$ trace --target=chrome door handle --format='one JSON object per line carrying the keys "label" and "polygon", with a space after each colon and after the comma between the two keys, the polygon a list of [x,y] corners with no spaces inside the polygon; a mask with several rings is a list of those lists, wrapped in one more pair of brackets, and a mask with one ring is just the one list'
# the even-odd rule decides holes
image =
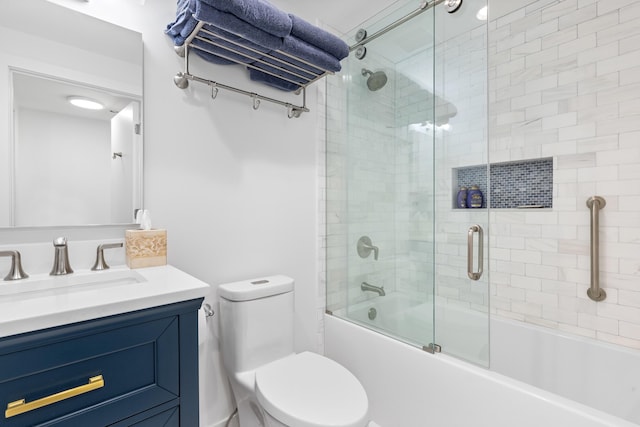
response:
{"label": "chrome door handle", "polygon": [[[483,272],[483,230],[481,226],[477,224],[475,224],[468,229],[467,268],[468,277],[472,280],[479,280]],[[478,252],[477,271],[474,272],[474,260],[473,262],[474,254],[474,234],[478,232]]]}

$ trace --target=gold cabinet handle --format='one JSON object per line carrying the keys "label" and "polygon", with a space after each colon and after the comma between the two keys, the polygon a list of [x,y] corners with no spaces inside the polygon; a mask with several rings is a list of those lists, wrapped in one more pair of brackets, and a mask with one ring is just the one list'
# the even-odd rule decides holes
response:
{"label": "gold cabinet handle", "polygon": [[104,387],[104,381],[102,375],[98,375],[90,378],[88,384],[69,389],[28,403],[23,399],[9,403],[5,412],[5,418],[8,418],[37,409],[46,406]]}

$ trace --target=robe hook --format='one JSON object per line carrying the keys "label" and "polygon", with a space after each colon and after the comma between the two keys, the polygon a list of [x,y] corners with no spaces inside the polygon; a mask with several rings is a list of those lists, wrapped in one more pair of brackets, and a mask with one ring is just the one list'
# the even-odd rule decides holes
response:
{"label": "robe hook", "polygon": [[292,106],[289,106],[288,109],[288,114],[287,114],[289,119],[294,118],[298,118],[301,116],[302,110],[299,109]]}
{"label": "robe hook", "polygon": [[260,105],[260,99],[258,99],[257,94],[254,93],[250,95],[253,99],[253,109],[257,111]]}

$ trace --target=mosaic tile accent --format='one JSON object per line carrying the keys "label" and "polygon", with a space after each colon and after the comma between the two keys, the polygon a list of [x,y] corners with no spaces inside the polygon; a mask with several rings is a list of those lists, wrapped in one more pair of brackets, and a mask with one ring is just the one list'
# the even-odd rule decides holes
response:
{"label": "mosaic tile accent", "polygon": [[479,166],[455,169],[454,176],[457,186],[454,190],[454,201],[459,187],[464,186],[468,188],[472,185],[478,185],[484,196],[483,208],[487,208],[487,193],[491,208],[517,208],[523,206],[539,206],[545,208],[552,208],[553,182],[553,158],[545,158],[518,162],[494,164],[490,165],[490,193],[487,192],[487,166]]}

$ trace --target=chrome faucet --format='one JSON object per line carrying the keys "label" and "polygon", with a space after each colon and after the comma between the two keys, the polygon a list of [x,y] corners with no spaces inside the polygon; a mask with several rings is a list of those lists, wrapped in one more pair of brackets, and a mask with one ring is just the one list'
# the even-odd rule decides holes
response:
{"label": "chrome faucet", "polygon": [[110,268],[106,262],[104,258],[104,249],[107,249],[123,247],[123,243],[121,241],[120,243],[102,244],[98,245],[97,249],[97,253],[96,260],[91,270],[96,271],[105,270]]}
{"label": "chrome faucet", "polygon": [[67,239],[64,237],[61,237],[54,239],[53,243],[55,250],[54,265],[49,275],[64,275],[73,273],[73,270],[70,265],[69,260],[68,254]]}
{"label": "chrome faucet", "polygon": [[372,285],[366,282],[362,282],[360,287],[362,291],[369,291],[378,293],[379,296],[385,296],[386,294],[383,286],[377,287],[379,286]]}
{"label": "chrome faucet", "polygon": [[30,277],[24,271],[21,264],[21,256],[19,252],[15,250],[7,250],[5,251],[0,251],[0,256],[10,256],[12,259],[11,269],[7,275],[4,279],[5,281],[18,280]]}

